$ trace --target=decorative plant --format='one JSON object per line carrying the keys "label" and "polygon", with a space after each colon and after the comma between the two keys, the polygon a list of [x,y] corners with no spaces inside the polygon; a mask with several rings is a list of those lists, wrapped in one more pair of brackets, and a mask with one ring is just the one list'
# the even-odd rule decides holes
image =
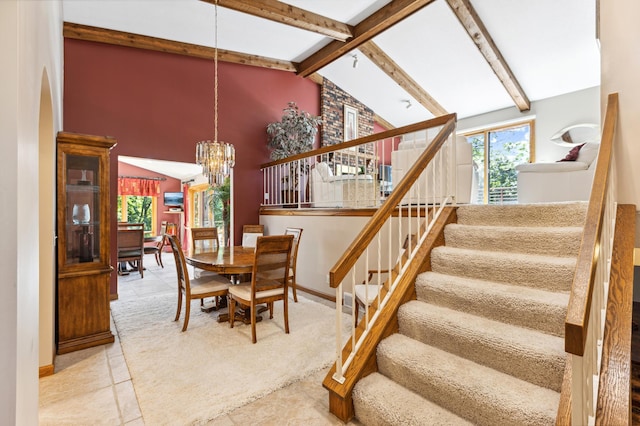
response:
{"label": "decorative plant", "polygon": [[[271,160],[277,160],[287,158],[291,156],[309,151],[313,148],[313,141],[318,131],[318,127],[322,122],[321,117],[312,115],[305,111],[301,111],[295,102],[289,102],[287,108],[285,108],[281,121],[268,124],[266,129],[268,137],[268,147],[272,150],[271,155]],[[293,177],[293,184],[290,189],[296,189],[298,185],[298,174],[295,169],[295,164],[291,163],[289,172],[289,176]],[[302,171],[306,173],[307,169]],[[288,182],[288,178],[284,179]]]}
{"label": "decorative plant", "polygon": [[[223,185],[213,188],[213,197],[209,198],[209,207],[213,210],[216,221],[216,226],[219,226],[220,222],[223,225],[224,237],[224,244],[226,247],[230,232],[230,177],[225,177]],[[220,216],[223,220],[219,221]]]}

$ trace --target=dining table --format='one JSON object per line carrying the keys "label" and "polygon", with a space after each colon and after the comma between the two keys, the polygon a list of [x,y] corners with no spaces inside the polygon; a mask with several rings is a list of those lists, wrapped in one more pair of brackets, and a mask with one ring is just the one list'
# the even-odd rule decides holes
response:
{"label": "dining table", "polygon": [[[217,273],[221,275],[228,276],[232,285],[239,285],[239,277],[245,277],[252,274],[255,257],[255,247],[245,247],[241,246],[225,247],[220,246],[217,250],[199,251],[188,250],[185,254],[185,260],[187,264],[203,270]],[[247,324],[251,324],[251,310],[247,307],[236,311],[235,320]],[[228,313],[220,313],[217,318],[217,322],[227,322],[229,319]],[[262,316],[256,315],[256,322],[262,321]],[[260,307],[258,313],[264,312],[267,308]]]}

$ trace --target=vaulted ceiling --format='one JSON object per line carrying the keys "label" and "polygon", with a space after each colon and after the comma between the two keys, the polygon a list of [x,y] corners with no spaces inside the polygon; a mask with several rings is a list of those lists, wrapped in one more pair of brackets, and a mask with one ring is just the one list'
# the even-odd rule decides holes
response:
{"label": "vaulted ceiling", "polygon": [[[281,69],[314,79],[324,76],[371,108],[381,120],[392,126],[405,125],[454,111],[462,118],[509,107],[526,113],[531,102],[599,85],[600,81],[599,51],[596,36],[596,0],[366,0],[217,0],[217,42],[220,60]],[[63,10],[66,36],[172,51],[211,58],[215,44],[216,0],[127,0],[99,0],[85,1],[63,0]],[[152,37],[168,41],[161,45]]]}

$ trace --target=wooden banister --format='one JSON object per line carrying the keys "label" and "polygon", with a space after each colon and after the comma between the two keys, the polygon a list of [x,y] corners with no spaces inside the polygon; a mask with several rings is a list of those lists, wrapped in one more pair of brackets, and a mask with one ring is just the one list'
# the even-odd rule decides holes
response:
{"label": "wooden banister", "polygon": [[583,237],[577,261],[576,271],[571,291],[565,325],[565,351],[576,355],[583,356],[585,346],[593,288],[592,284],[595,275],[604,209],[605,195],[608,182],[610,178],[610,167],[614,136],[618,114],[618,97],[617,92],[609,95],[599,152],[587,214]]}
{"label": "wooden banister", "polygon": [[394,189],[385,202],[374,214],[370,220],[336,263],[329,273],[329,283],[332,288],[336,288],[342,281],[348,272],[355,264],[369,244],[378,233],[388,217],[392,216],[397,206],[430,162],[445,143],[450,135],[454,132],[456,123],[456,114],[450,114],[447,121],[432,142],[418,158],[402,180]]}

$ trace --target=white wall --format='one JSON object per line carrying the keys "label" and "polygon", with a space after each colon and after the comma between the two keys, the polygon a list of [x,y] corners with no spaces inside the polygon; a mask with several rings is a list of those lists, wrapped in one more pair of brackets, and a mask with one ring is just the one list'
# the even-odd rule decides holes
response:
{"label": "white wall", "polygon": [[[297,281],[299,285],[330,297],[335,297],[335,290],[328,285],[327,278],[328,273],[369,220],[370,216],[343,216],[261,215],[259,222],[265,226],[265,235],[271,235],[284,234],[285,228],[290,227],[302,228],[303,230],[298,251],[297,268]],[[369,260],[371,266],[377,263],[376,250],[372,249],[369,253]],[[392,245],[392,253],[397,253],[397,249],[400,245],[398,238],[393,237]],[[387,238],[381,238],[381,246],[387,251],[389,243]],[[363,266],[362,273],[356,276],[356,283],[360,283],[365,277]],[[384,256],[387,252],[381,255],[381,264],[386,265],[388,256]],[[409,230],[406,220],[403,224],[404,231]]]}
{"label": "white wall", "polygon": [[2,165],[0,169],[0,195],[4,203],[0,213],[0,220],[4,223],[0,266],[3,276],[0,292],[0,379],[0,424],[34,425],[38,424],[39,310],[39,218],[38,181],[39,125],[42,75],[45,68],[49,77],[53,110],[53,126],[47,126],[54,132],[61,128],[62,100],[62,19],[60,1],[32,2],[5,0],[0,2],[0,50],[3,64],[0,82],[0,143],[2,147]]}
{"label": "white wall", "polygon": [[[640,3],[636,0],[600,0],[601,67],[602,71],[601,84],[601,95],[602,110],[604,115],[608,94],[617,92],[619,97],[619,116],[614,143],[617,173],[617,202],[636,205],[636,224],[635,247],[640,247],[640,215],[637,210],[640,205],[640,146],[639,139],[640,129],[640,27],[637,20],[640,15]],[[640,282],[634,286],[634,301],[640,301]]]}
{"label": "white wall", "polygon": [[520,113],[515,107],[509,108],[459,120],[457,127],[458,133],[503,123],[528,120],[535,117],[535,162],[554,162],[564,157],[570,148],[561,147],[549,141],[551,136],[561,129],[572,124],[585,123],[600,123],[600,93],[599,86],[579,91],[532,102],[530,111]]}

